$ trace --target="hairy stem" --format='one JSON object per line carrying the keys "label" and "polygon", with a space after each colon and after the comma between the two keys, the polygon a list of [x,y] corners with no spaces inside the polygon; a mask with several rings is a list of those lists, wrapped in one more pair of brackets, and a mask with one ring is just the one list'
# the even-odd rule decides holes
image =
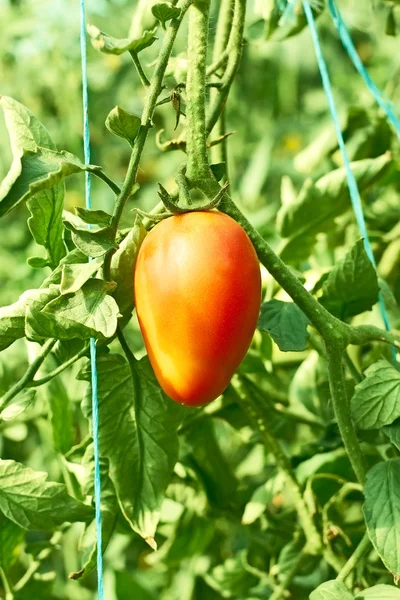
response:
{"label": "hairy stem", "polygon": [[332,401],[340,433],[349,457],[351,464],[359,482],[365,484],[367,470],[360,446],[352,420],[345,385],[342,360],[343,353],[343,349],[326,342],[327,357],[330,387]]}
{"label": "hairy stem", "polygon": [[289,460],[281,446],[274,436],[269,430],[269,421],[264,407],[259,407],[257,400],[253,394],[251,394],[239,376],[235,375],[232,380],[232,387],[235,392],[239,403],[248,416],[253,425],[261,434],[267,451],[273,454],[278,466],[286,476],[288,486],[294,499],[295,505],[299,520],[307,540],[306,547],[307,554],[318,554],[321,548],[321,539],[317,529],[309,512],[303,497],[301,488],[296,478]]}
{"label": "hairy stem", "polygon": [[15,396],[25,388],[33,379],[35,375],[55,344],[57,340],[51,339],[45,342],[42,348],[42,352],[37,357],[30,365],[23,376],[2,398],[0,402],[0,413],[2,412]]}
{"label": "hairy stem", "polygon": [[187,166],[186,177],[192,187],[197,187],[198,182],[210,176],[206,146],[205,95],[209,16],[210,0],[198,0],[189,8],[188,49],[188,70],[186,86],[186,95],[187,141],[186,145],[187,157]]}
{"label": "hairy stem", "polygon": [[354,552],[340,571],[337,577],[338,580],[345,581],[348,576],[358,564],[361,558],[367,553],[371,546],[371,542],[367,533],[365,533],[361,541],[358,546]]}

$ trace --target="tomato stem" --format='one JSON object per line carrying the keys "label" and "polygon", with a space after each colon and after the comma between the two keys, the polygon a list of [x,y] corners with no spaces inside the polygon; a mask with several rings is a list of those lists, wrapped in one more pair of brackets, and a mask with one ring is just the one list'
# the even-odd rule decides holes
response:
{"label": "tomato stem", "polygon": [[249,418],[253,425],[260,433],[267,451],[272,453],[280,470],[285,474],[288,486],[289,486],[294,500],[300,523],[304,531],[306,538],[306,544],[305,551],[309,554],[318,554],[321,549],[321,538],[313,520],[303,496],[302,490],[298,482],[288,457],[278,441],[269,428],[269,417],[264,405],[260,406],[256,397],[240,376],[235,375],[232,379],[232,387],[236,394],[239,403]]}

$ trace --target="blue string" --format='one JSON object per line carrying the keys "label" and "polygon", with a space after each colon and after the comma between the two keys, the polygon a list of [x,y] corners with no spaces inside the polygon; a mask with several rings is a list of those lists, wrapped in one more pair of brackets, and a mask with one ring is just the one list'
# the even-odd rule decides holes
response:
{"label": "blue string", "polygon": [[[335,128],[339,147],[341,151],[345,168],[351,201],[356,219],[364,244],[366,252],[373,266],[376,268],[375,261],[367,230],[360,196],[356,180],[351,168],[350,161],[348,157],[336,108],[327,67],[322,51],[312,11],[307,0],[302,0],[305,13],[308,23],[314,47],[324,89]],[[384,301],[380,292],[378,298],[381,313],[385,328],[388,332],[390,328],[389,321]],[[394,348],[392,348],[392,356],[396,361],[396,354]]]}
{"label": "blue string", "polygon": [[[95,512],[97,547],[97,566],[98,588],[98,596],[99,600],[104,600],[103,576],[102,539],[101,491],[100,455],[99,454],[99,426],[98,403],[98,383],[95,338],[90,338],[91,381],[92,401],[92,421],[94,448],[94,459],[95,473],[94,480],[95,502]],[[85,0],[80,0],[80,35],[82,78],[83,121],[84,145],[84,158],[85,164],[90,164],[90,137],[88,111],[88,90],[87,67],[86,28]],[[87,209],[91,209],[91,186],[90,173],[85,170],[85,196]]]}
{"label": "blue string", "polygon": [[344,22],[341,14],[334,1],[335,0],[328,0],[329,7],[333,20],[342,42],[354,66],[363,79],[374,98],[385,113],[389,122],[395,127],[398,138],[400,139],[400,121],[394,112],[395,108],[376,85],[365,68],[358,54],[351,38]]}

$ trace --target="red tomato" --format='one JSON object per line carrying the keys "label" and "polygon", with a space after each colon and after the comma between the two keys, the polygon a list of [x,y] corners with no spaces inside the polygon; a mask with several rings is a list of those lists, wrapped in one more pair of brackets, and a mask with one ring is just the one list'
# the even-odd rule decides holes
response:
{"label": "red tomato", "polygon": [[140,249],[136,263],[134,287],[137,314],[148,355],[160,385],[169,397],[178,402],[190,406],[199,406],[210,402],[222,393],[247,352],[257,323],[261,296],[261,276],[256,252],[244,229],[230,217],[217,211],[187,212],[168,218],[156,225],[146,237]]}

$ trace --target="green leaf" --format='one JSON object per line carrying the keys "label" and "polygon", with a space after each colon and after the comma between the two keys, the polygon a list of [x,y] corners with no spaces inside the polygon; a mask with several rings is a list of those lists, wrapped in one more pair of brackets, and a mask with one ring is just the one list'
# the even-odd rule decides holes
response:
{"label": "green leaf", "polygon": [[75,207],[75,211],[79,218],[86,223],[91,224],[102,226],[109,226],[112,218],[113,217],[104,211],[100,210],[89,210],[85,208],[79,207]]}
{"label": "green leaf", "polygon": [[7,421],[13,420],[25,411],[32,403],[34,399],[36,394],[36,390],[32,389],[25,389],[20,392],[14,399],[12,403],[7,406],[0,414],[0,420]]}
{"label": "green leaf", "polygon": [[36,242],[46,248],[48,255],[48,262],[52,268],[56,267],[61,259],[66,255],[66,248],[63,239],[63,228],[62,215],[64,203],[64,183],[60,182],[50,189],[46,189],[36,194],[28,200],[27,205],[32,216],[28,220],[28,226]]}
{"label": "green leaf", "polygon": [[274,299],[262,304],[257,327],[261,331],[265,331],[269,333],[278,346],[283,351],[302,351],[306,349],[309,334],[307,330],[308,319],[297,305],[292,302],[284,302]]}
{"label": "green leaf", "polygon": [[354,421],[357,427],[361,429],[377,429],[386,425],[390,425],[394,421],[400,416],[400,372],[387,361],[383,359],[371,365],[366,371],[366,378],[356,386],[354,395],[351,400],[351,409]]}
{"label": "green leaf", "polygon": [[65,151],[59,152],[43,148],[37,147],[35,151],[25,150],[22,156],[19,163],[14,163],[14,179],[8,186],[4,185],[4,180],[0,190],[0,216],[5,215],[19,204],[24,201],[30,200],[35,194],[52,188],[64,178],[75,173],[86,171],[93,171],[101,170],[101,167],[90,165],[85,165],[75,156]]}
{"label": "green leaf", "polygon": [[9,519],[24,529],[51,529],[65,522],[85,521],[93,517],[93,509],[68,495],[64,484],[47,482],[47,473],[38,472],[12,460],[0,460],[0,511]]}
{"label": "green leaf", "polygon": [[380,584],[367,589],[361,592],[359,592],[355,598],[355,600],[400,600],[400,589],[396,587],[383,584]]}
{"label": "green leaf", "polygon": [[136,219],[133,227],[121,243],[119,248],[112,258],[111,265],[111,279],[116,282],[117,286],[112,295],[115,299],[119,307],[120,313],[125,317],[130,317],[134,306],[134,271],[138,252],[147,232],[138,216]]}
{"label": "green leaf", "polygon": [[322,295],[319,300],[324,307],[335,316],[344,319],[354,316],[372,308],[378,299],[379,288],[376,271],[366,253],[362,239],[360,239],[345,256],[343,260],[338,262],[330,272],[322,286]]}
{"label": "green leaf", "polygon": [[[316,242],[317,234],[321,232],[325,233],[333,226],[335,218],[351,208],[345,168],[339,168],[318,179],[314,184],[310,179],[306,180],[295,201],[282,206],[278,213],[277,220],[278,231],[284,239],[280,248],[280,255],[283,261],[294,260],[299,261],[309,257]],[[366,159],[350,163],[361,194],[388,175],[393,166],[393,161],[388,153],[375,159]]]}
{"label": "green leaf", "polygon": [[6,96],[0,96],[0,104],[4,112],[5,122],[9,133],[12,152],[14,157],[18,157],[22,156],[24,150],[30,150],[35,151],[36,147],[39,146],[55,150],[57,149],[47,130],[37,118],[33,115],[31,111],[22,104],[10,97]]}
{"label": "green leaf", "polygon": [[149,31],[144,31],[140,38],[128,39],[121,39],[110,36],[93,25],[88,25],[87,30],[91,38],[92,44],[95,49],[105,53],[118,55],[128,51],[140,52],[154,43],[157,38],[154,36],[156,29]]}
{"label": "green leaf", "polygon": [[68,221],[64,221],[64,226],[72,232],[72,239],[76,247],[87,256],[95,258],[102,256],[110,249],[117,247],[115,240],[115,231],[110,227],[102,228],[94,231],[86,228],[78,228]]}
{"label": "green leaf", "polygon": [[326,582],[322,584],[315,590],[310,594],[310,600],[352,600],[355,598],[342,581],[332,580]]}
{"label": "green leaf", "polygon": [[400,548],[398,542],[400,535],[400,457],[375,464],[369,471],[364,491],[365,498],[364,509],[364,514],[369,536],[377,553],[389,571],[396,577],[400,576]]}
{"label": "green leaf", "polygon": [[[109,466],[107,460],[102,460],[100,465],[101,477],[101,503],[102,525],[102,550],[104,554],[115,528],[119,514],[118,502],[115,490],[110,478],[108,470]],[[80,542],[80,549],[82,553],[82,560],[83,564],[80,570],[69,575],[70,579],[83,579],[92,573],[95,569],[97,565],[97,538],[96,523],[94,519],[87,527]],[[93,443],[87,447],[82,463],[85,464],[89,472],[89,485],[87,485],[85,491],[87,495],[94,496],[94,468]]]}
{"label": "green leaf", "polygon": [[[19,173],[20,159],[24,152],[28,150],[35,152],[38,146],[52,150],[57,149],[46,129],[26,107],[10,97],[2,96],[0,102],[4,112],[6,124],[9,133],[14,162],[9,173],[0,188],[0,197],[2,197],[1,190],[6,189],[14,182],[15,176]],[[61,182],[51,190],[47,190],[36,195],[27,204],[32,216],[28,220],[28,225],[36,242],[46,248],[50,264],[56,266],[61,258],[65,255],[65,248],[62,236],[62,213],[64,197],[64,186]]]}
{"label": "green leaf", "polygon": [[210,168],[216,180],[219,181],[223,178],[226,172],[226,166],[225,162],[221,162],[221,163],[212,164],[211,163]]}
{"label": "green leaf", "polygon": [[210,504],[221,509],[226,509],[231,506],[238,487],[238,482],[228,462],[224,456],[218,443],[217,436],[213,423],[210,419],[200,421],[186,433],[185,438],[190,447],[190,463],[192,467],[196,472],[204,488]]}
{"label": "green leaf", "polygon": [[87,339],[91,337],[100,338],[110,338],[115,332],[117,325],[118,307],[114,299],[108,294],[109,284],[102,280],[90,279],[76,293],[60,296],[51,301],[40,309],[35,302],[27,308],[26,317],[26,334],[31,339],[51,338],[66,340],[74,338]]}
{"label": "green leaf", "polygon": [[[163,394],[154,376],[147,357],[133,364],[131,370],[125,358],[116,354],[98,355],[99,411],[99,439],[101,456],[108,459],[110,463],[110,477],[115,487],[123,514],[134,530],[154,545],[153,539],[159,518],[164,492],[169,482],[178,454],[178,439],[177,430],[182,418],[183,410],[181,406],[173,402]],[[86,415],[90,415],[91,409],[90,387],[83,406]],[[89,365],[80,372],[80,378],[90,381],[90,370]]]}
{"label": "green leaf", "polygon": [[158,3],[152,6],[151,10],[153,15],[157,20],[161,22],[163,28],[166,29],[166,22],[172,19],[179,18],[181,11],[179,8],[175,7],[172,3],[168,2],[164,2],[162,3]]}
{"label": "green leaf", "polygon": [[25,530],[21,528],[12,521],[8,519],[0,512],[0,567],[6,572],[10,569],[17,560],[25,534]]}
{"label": "green leaf", "polygon": [[62,295],[68,294],[76,292],[100,269],[103,261],[100,257],[89,262],[73,264],[67,264],[63,265],[61,279],[61,285],[60,290]]}
{"label": "green leaf", "polygon": [[60,262],[58,266],[54,270],[44,281],[41,288],[46,288],[52,285],[59,285],[61,282],[62,274],[63,270],[63,266],[67,264],[86,264],[88,260],[87,256],[78,249],[75,248],[67,254]]}
{"label": "green leaf", "polygon": [[0,308],[0,351],[4,350],[16,340],[25,336],[25,314],[27,306],[32,302],[36,302],[38,306],[42,306],[50,300],[58,296],[58,289],[54,288],[46,288],[35,290],[28,290],[21,295],[18,301],[11,305]]}
{"label": "green leaf", "polygon": [[60,377],[56,377],[48,382],[45,388],[45,395],[49,404],[50,412],[50,420],[52,428],[52,432],[54,448],[57,452],[64,455],[70,450],[74,443],[75,439],[75,434],[73,420],[72,404],[67,391]]}
{"label": "green leaf", "polygon": [[39,269],[44,268],[48,266],[50,266],[48,260],[41,257],[29,257],[27,260],[28,265],[32,267],[32,268]]}
{"label": "green leaf", "polygon": [[141,124],[141,119],[134,115],[125,111],[117,105],[108,115],[105,122],[107,129],[112,133],[127,140],[132,147],[136,136],[139,131]]}
{"label": "green leaf", "polygon": [[383,431],[385,434],[389,439],[391,443],[395,445],[398,450],[400,450],[400,420],[395,420],[394,422],[387,426],[383,427]]}

